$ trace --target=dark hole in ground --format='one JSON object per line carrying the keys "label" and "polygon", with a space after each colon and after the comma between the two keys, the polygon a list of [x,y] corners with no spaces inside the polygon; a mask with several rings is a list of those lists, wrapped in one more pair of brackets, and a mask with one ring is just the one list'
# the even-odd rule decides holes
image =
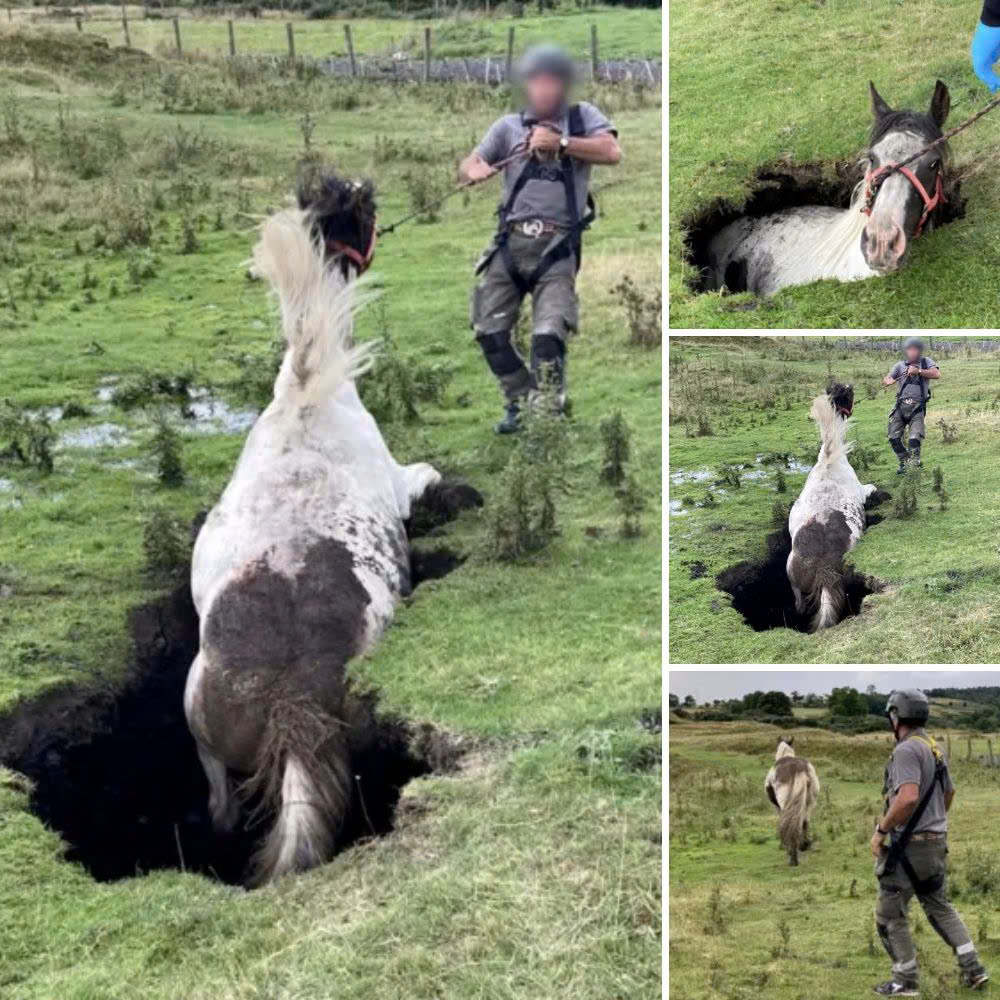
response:
{"label": "dark hole in ground", "polygon": [[[97,881],[111,881],[164,868],[199,872],[232,884],[242,883],[255,842],[268,829],[269,819],[227,837],[214,834],[207,813],[207,786],[183,712],[183,691],[187,673],[198,644],[197,618],[187,586],[133,611],[129,621],[136,656],[131,681],[118,693],[64,688],[20,705],[0,721],[0,763],[31,778],[30,810],[67,841],[66,859],[81,863]],[[399,718],[378,714],[373,693],[352,693],[345,710],[355,779],[353,801],[339,844],[341,850],[360,840],[390,832],[403,785],[422,774],[454,769],[461,752],[455,743],[427,726],[416,728]]]}
{"label": "dark hole in ground", "polygon": [[[808,633],[810,616],[796,613],[794,596],[784,568],[791,549],[791,538],[787,526],[766,538],[767,554],[760,559],[740,562],[718,574],[716,578],[716,588],[731,595],[733,608],[739,612],[750,627],[757,632],[785,627]],[[874,578],[862,575],[847,566],[845,618],[859,614],[864,598],[883,589],[883,585]]]}
{"label": "dark hole in ground", "polygon": [[[755,173],[747,200],[741,205],[722,199],[716,199],[683,221],[686,260],[696,269],[688,285],[696,292],[705,292],[704,277],[709,264],[708,247],[711,239],[722,229],[742,217],[758,218],[784,209],[812,205],[849,208],[855,186],[865,177],[861,161],[840,161],[833,164],[818,162],[795,165],[778,163],[762,166]],[[960,197],[961,172],[952,168],[945,189],[947,203],[937,212],[936,225],[946,224],[964,216],[966,200]],[[739,287],[739,276],[734,276],[730,292],[746,291],[746,286]]]}

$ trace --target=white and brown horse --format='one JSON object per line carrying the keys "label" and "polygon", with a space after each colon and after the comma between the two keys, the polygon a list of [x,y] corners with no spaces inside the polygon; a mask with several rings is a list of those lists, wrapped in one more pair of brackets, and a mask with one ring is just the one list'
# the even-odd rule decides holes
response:
{"label": "white and brown horse", "polygon": [[809,761],[795,755],[792,736],[779,740],[775,755],[775,763],[768,773],[765,782],[765,790],[769,799],[778,810],[778,835],[783,848],[788,852],[790,865],[797,866],[799,852],[807,850],[810,845],[808,829],[810,816],[818,797],[820,786],[814,767]]}
{"label": "white and brown horse", "polygon": [[902,267],[914,239],[933,228],[945,200],[944,175],[947,153],[945,144],[927,151],[901,169],[895,166],[942,136],[941,128],[950,110],[949,90],[939,79],[927,113],[891,109],[870,83],[871,108],[874,120],[868,142],[864,181],[857,186],[848,209],[817,205],[798,206],[760,217],[744,217],[726,226],[713,236],[708,246],[708,268],[703,287],[708,290],[750,291],[766,297],[785,287],[830,278],[846,282],[887,274]]}
{"label": "white and brown horse", "polygon": [[[399,465],[390,453],[377,425],[360,400],[354,379],[368,364],[372,350],[352,343],[356,275],[370,260],[375,221],[371,187],[316,177],[300,193],[298,206],[267,218],[253,252],[252,270],[269,282],[279,302],[286,349],[271,401],[250,432],[230,482],[201,529],[194,549],[191,584],[200,623],[200,649],[188,675],[184,706],[210,786],[210,812],[218,830],[232,830],[250,798],[274,821],[255,860],[254,884],[321,863],[331,856],[351,798],[351,779],[343,710],[348,661],[370,650],[392,618],[397,601],[411,589],[411,566],[406,524],[414,505],[449,489],[429,463]],[[441,501],[450,511],[482,501],[474,490],[458,485]]]}
{"label": "white and brown horse", "polygon": [[872,484],[862,485],[848,458],[852,445],[846,441],[848,422],[853,410],[853,387],[838,383],[814,399],[810,413],[820,432],[821,445],[817,460],[810,472],[802,491],[790,510],[788,524],[792,545],[786,564],[786,573],[794,594],[796,610],[800,615],[811,614],[811,632],[833,626],[843,618],[846,600],[844,557],[858,542],[867,524],[866,510],[888,499],[889,495]]}

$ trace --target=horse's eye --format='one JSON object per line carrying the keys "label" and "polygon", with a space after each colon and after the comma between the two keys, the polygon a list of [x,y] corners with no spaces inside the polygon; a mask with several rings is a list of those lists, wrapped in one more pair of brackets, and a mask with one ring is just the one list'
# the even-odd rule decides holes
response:
{"label": "horse's eye", "polygon": [[930,167],[932,170],[936,170],[940,167],[941,163],[940,158],[932,160]]}

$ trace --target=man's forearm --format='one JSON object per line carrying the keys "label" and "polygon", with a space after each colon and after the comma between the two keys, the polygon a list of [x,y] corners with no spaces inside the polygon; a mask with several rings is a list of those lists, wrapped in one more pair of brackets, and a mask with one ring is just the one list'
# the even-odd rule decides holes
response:
{"label": "man's forearm", "polygon": [[913,812],[917,803],[915,798],[903,800],[901,796],[897,795],[884,816],[880,819],[878,824],[881,829],[888,832],[898,826],[905,824]]}
{"label": "man's forearm", "polygon": [[621,150],[616,138],[608,132],[596,136],[586,137],[571,137],[565,151],[571,156],[582,161],[598,165],[617,165],[621,159]]}
{"label": "man's forearm", "polygon": [[931,369],[922,369],[919,373],[920,377],[930,379],[936,379],[940,378],[940,371],[936,368]]}
{"label": "man's forearm", "polygon": [[473,152],[459,163],[458,173],[459,179],[462,183],[467,183],[471,180],[475,179],[475,172],[478,167],[480,171],[490,167],[485,159],[477,153]]}

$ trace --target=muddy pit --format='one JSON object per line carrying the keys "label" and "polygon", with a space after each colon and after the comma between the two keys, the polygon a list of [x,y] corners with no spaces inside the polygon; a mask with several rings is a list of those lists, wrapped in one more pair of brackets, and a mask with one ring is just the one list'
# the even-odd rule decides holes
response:
{"label": "muddy pit", "polygon": [[[809,633],[810,616],[796,613],[794,596],[786,574],[786,562],[791,549],[791,537],[786,524],[783,529],[768,536],[766,540],[767,554],[759,559],[740,562],[719,573],[716,578],[716,588],[731,596],[733,608],[742,615],[747,625],[757,632],[783,627]],[[873,577],[864,576],[847,567],[845,618],[859,614],[865,597],[884,589],[884,584]]]}
{"label": "muddy pit", "polygon": [[[133,679],[117,692],[83,691],[77,686],[58,689],[19,706],[0,720],[0,763],[29,777],[34,784],[29,809],[66,841],[66,860],[81,863],[95,880],[107,882],[168,868],[197,872],[230,884],[242,884],[256,843],[270,825],[271,817],[259,817],[254,826],[224,837],[214,833],[207,812],[207,785],[184,717],[182,699],[187,672],[198,645],[197,617],[186,585],[132,612],[129,624],[134,646]],[[416,727],[399,718],[378,712],[374,694],[351,693],[345,717],[349,724],[354,795],[338,849],[391,832],[403,785],[422,774],[455,770],[462,751],[457,743],[428,726]]]}
{"label": "muddy pit", "polygon": [[[706,291],[704,276],[709,263],[708,246],[716,233],[742,217],[758,218],[784,209],[812,205],[835,207],[845,209],[849,207],[855,186],[865,177],[861,160],[847,160],[834,163],[814,162],[794,165],[778,163],[759,167],[750,183],[746,201],[741,204],[718,198],[683,220],[685,259],[695,270],[688,282],[690,289],[699,293]],[[937,225],[944,225],[964,216],[966,200],[960,197],[961,175],[959,170],[952,170],[944,191],[948,201],[938,213]],[[727,288],[733,293],[747,291],[746,286],[740,287],[739,275],[734,275],[731,283],[727,279]]]}

